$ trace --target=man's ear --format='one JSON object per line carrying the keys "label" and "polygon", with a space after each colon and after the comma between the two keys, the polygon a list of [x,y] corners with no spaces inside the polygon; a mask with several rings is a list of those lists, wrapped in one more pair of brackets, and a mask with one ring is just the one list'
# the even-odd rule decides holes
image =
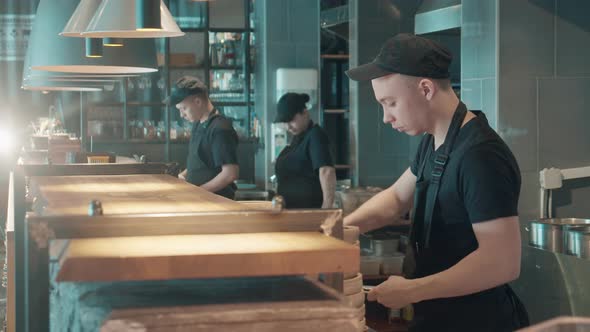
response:
{"label": "man's ear", "polygon": [[426,99],[430,101],[434,96],[434,95],[437,90],[437,88],[433,81],[429,79],[421,79],[419,83],[419,87],[420,91],[424,96]]}
{"label": "man's ear", "polygon": [[193,103],[194,103],[198,106],[201,106],[203,102],[203,100],[197,96],[194,96]]}

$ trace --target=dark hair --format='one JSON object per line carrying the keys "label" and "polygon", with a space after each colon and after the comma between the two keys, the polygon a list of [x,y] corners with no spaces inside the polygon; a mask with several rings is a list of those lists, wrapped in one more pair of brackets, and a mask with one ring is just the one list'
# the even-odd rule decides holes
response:
{"label": "dark hair", "polygon": [[303,112],[306,107],[306,103],[310,102],[310,95],[303,93],[285,93],[280,99],[278,103],[280,105],[287,105],[290,109],[299,113]]}
{"label": "dark hair", "polygon": [[180,78],[175,82],[176,87],[182,89],[191,89],[191,95],[194,95],[202,99],[208,99],[208,91],[206,86],[199,78],[191,76],[184,76]]}
{"label": "dark hair", "polygon": [[306,103],[310,101],[310,97],[308,94],[290,93],[285,93],[279,100],[277,106],[277,111],[276,116],[274,122],[288,122],[292,120],[294,116],[298,113],[302,113],[306,108]]}

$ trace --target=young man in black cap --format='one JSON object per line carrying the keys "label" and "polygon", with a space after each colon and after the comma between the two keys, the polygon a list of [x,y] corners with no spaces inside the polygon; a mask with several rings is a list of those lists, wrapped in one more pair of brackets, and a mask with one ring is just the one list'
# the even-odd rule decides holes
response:
{"label": "young man in black cap", "polygon": [[313,123],[305,104],[311,99],[308,94],[288,93],[281,97],[278,103],[275,123],[287,123],[289,132],[293,135],[292,143],[283,149],[277,159],[275,165],[275,170],[278,180],[277,192],[284,198],[286,208],[292,209],[299,208],[333,208],[336,180],[335,170],[330,151],[330,142],[328,136],[321,127]]}
{"label": "young man in black cap", "polygon": [[413,223],[404,268],[404,277],[393,276],[368,293],[368,300],[375,300],[391,308],[400,308],[414,303],[414,318],[410,331],[511,331],[529,323],[524,308],[507,283],[518,278],[520,271],[521,245],[517,207],[521,180],[517,162],[508,147],[490,126],[482,112],[469,112],[451,88],[448,69],[452,58],[449,50],[433,41],[409,34],[399,34],[387,41],[374,61],[348,71],[347,76],[356,81],[371,81],[376,99],[382,106],[384,114],[383,121],[394,129],[414,136],[424,134],[413,163],[392,186],[377,195],[344,220],[346,225],[357,225],[364,232],[391,224],[412,208]]}
{"label": "young man in black cap", "polygon": [[234,181],[238,179],[239,169],[236,150],[238,143],[238,137],[230,121],[218,112],[212,104],[208,96],[207,88],[198,78],[186,76],[181,78],[176,82],[169,99],[170,103],[178,109],[182,118],[193,123],[187,161],[187,168],[179,174],[179,178],[183,179],[204,189],[233,200],[236,188]]}

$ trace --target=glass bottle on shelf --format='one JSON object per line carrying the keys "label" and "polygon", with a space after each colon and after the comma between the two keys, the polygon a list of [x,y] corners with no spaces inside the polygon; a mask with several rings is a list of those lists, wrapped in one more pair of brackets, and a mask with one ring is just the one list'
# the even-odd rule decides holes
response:
{"label": "glass bottle on shelf", "polygon": [[156,135],[157,139],[162,140],[164,140],[166,137],[166,129],[165,122],[163,121],[159,121],[157,126]]}
{"label": "glass bottle on shelf", "polygon": [[228,66],[233,66],[236,64],[235,61],[235,53],[234,49],[233,42],[232,40],[227,40],[224,42],[225,56],[225,64]]}
{"label": "glass bottle on shelf", "polygon": [[176,141],[178,136],[178,125],[177,123],[173,123],[170,128],[170,140],[172,141]]}
{"label": "glass bottle on shelf", "polygon": [[144,129],[143,127],[144,138],[150,140],[156,138],[156,130],[154,124],[154,122],[150,120],[147,120],[146,119]]}
{"label": "glass bottle on shelf", "polygon": [[234,72],[229,80],[228,85],[228,90],[230,90],[233,92],[241,89],[242,86],[241,81],[237,73],[235,72]]}

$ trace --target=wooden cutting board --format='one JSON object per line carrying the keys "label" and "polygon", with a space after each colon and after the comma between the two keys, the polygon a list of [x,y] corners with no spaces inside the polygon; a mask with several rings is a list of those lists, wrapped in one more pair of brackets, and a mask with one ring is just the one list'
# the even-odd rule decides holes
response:
{"label": "wooden cutting board", "polygon": [[34,204],[34,209],[37,214],[45,216],[56,216],[87,215],[89,202],[93,200],[101,200],[104,214],[126,214],[180,212],[226,211],[235,210],[248,210],[249,208],[241,204],[210,192],[169,175],[155,174],[146,175],[112,175],[90,176],[65,176],[31,177],[31,191],[36,200]]}
{"label": "wooden cutting board", "polygon": [[358,309],[350,307],[344,298],[326,286],[305,278],[297,277],[261,277],[257,278],[233,278],[101,283],[61,283],[57,285],[58,291],[52,299],[52,310],[51,331],[125,331],[166,332],[299,332],[303,331],[326,332],[359,332]]}
{"label": "wooden cutting board", "polygon": [[104,239],[79,239],[71,241],[60,258],[60,269],[57,281],[98,281],[179,279],[295,275],[335,272],[347,272],[358,271],[360,262],[359,248],[317,232],[271,232],[267,233],[190,235],[146,237],[124,237]]}

